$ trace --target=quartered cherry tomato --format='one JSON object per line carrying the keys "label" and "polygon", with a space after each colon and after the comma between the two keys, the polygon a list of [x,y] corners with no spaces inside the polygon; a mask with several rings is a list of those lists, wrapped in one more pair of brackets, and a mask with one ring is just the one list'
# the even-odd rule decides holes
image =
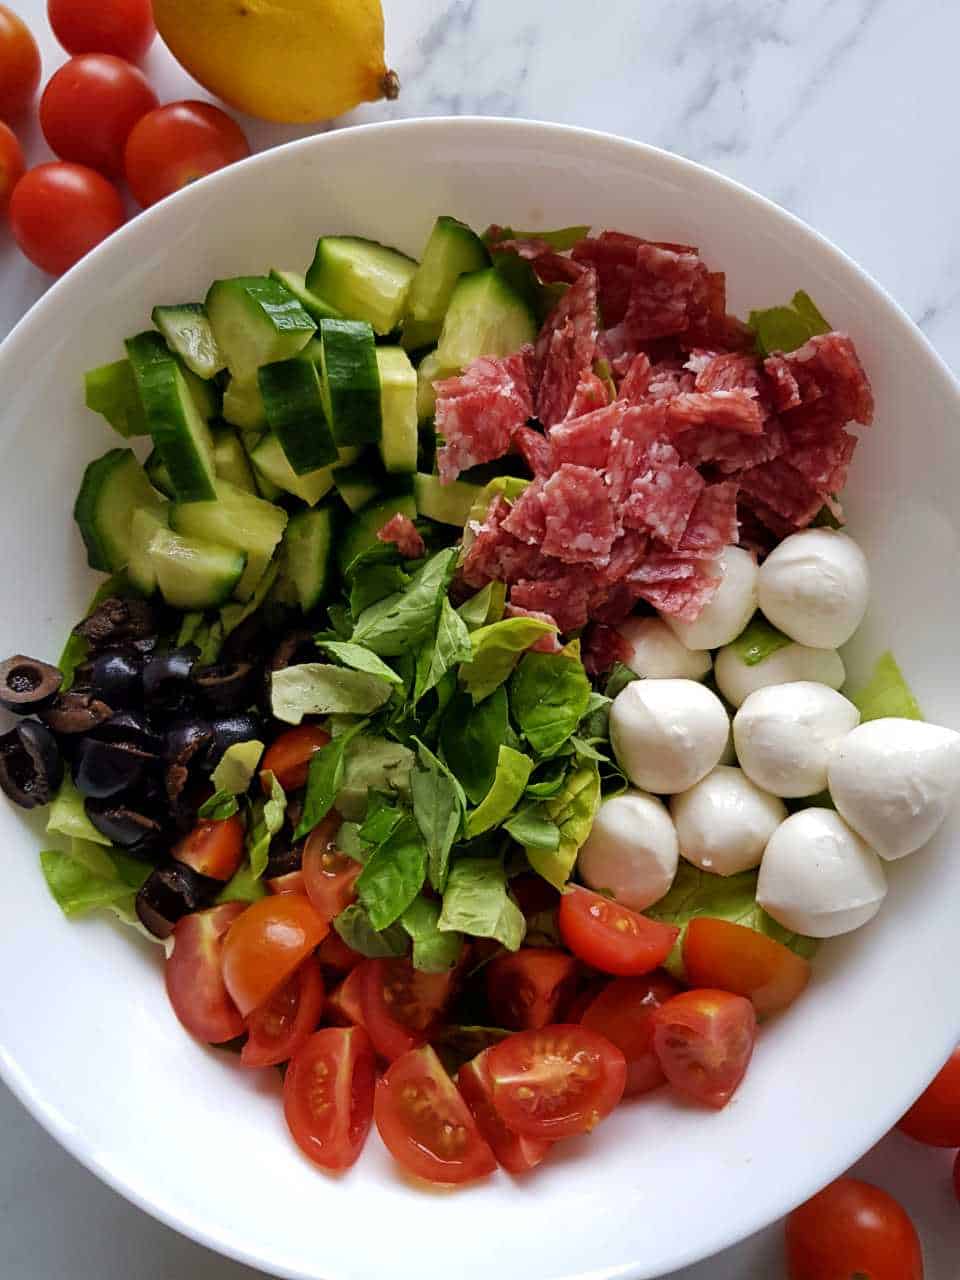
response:
{"label": "quartered cherry tomato", "polygon": [[245,910],[244,903],[229,903],[182,917],[173,930],[173,949],[165,963],[165,980],[167,992],[175,1013],[185,1028],[200,1040],[216,1044],[231,1040],[242,1034],[244,1027],[243,1017],[228,993],[222,976],[221,963],[224,939],[229,929]]}
{"label": "quartered cherry tomato", "polygon": [[224,981],[231,996],[244,1018],[264,1003],[327,935],[329,925],[317,913],[306,898],[291,894],[267,896],[248,906],[232,925],[224,943],[222,962]]}
{"label": "quartered cherry tomato", "polygon": [[493,1087],[488,1065],[489,1048],[461,1067],[457,1075],[457,1085],[471,1112],[483,1137],[489,1145],[501,1166],[514,1175],[524,1173],[540,1164],[553,1144],[547,1140],[525,1137],[509,1129],[494,1106],[493,1099]]}
{"label": "quartered cherry tomato", "polygon": [[392,1061],[428,1040],[453,993],[455,978],[454,972],[434,974],[415,969],[408,958],[365,960],[351,975],[356,974],[363,1022],[379,1055]]}
{"label": "quartered cherry tomato", "polygon": [[626,1096],[642,1094],[660,1086],[666,1079],[654,1050],[654,1013],[668,1000],[679,993],[681,988],[668,974],[658,971],[641,977],[615,979],[591,1001],[579,1019],[582,1025],[604,1036],[623,1052],[627,1063]]}
{"label": "quartered cherry tomato", "polygon": [[561,899],[559,915],[560,932],[564,942],[572,952],[587,964],[604,972],[620,976],[638,976],[659,967],[668,956],[680,932],[678,928],[651,920],[602,895],[579,886],[571,886]]}
{"label": "quartered cherry tomato", "polygon": [[759,1017],[771,1015],[788,1007],[805,989],[811,972],[809,963],[780,943],[752,929],[723,920],[698,916],[689,922],[683,944],[684,971],[691,986],[726,990],[750,998]]}
{"label": "quartered cherry tomato", "polygon": [[295,1140],[306,1156],[326,1170],[342,1170],[352,1165],[360,1154],[372,1122],[376,1079],[374,1054],[366,1032],[360,1027],[324,1029],[312,1035],[301,1045],[287,1068],[283,1088],[285,1118]]}
{"label": "quartered cherry tomato", "polygon": [[362,961],[358,966],[352,969],[336,988],[332,989],[327,998],[325,1008],[325,1020],[333,1024],[347,1026],[352,1025],[365,1026],[362,999],[366,978]]}
{"label": "quartered cherry tomato", "polygon": [[241,1051],[241,1064],[251,1067],[271,1066],[289,1060],[307,1038],[318,1028],[324,1003],[324,985],[318,961],[311,955],[294,972],[264,1003],[249,1015],[246,1022],[248,1037]]}
{"label": "quartered cherry tomato", "polygon": [[742,1081],[750,1061],[756,1037],[756,1015],[752,1004],[746,998],[719,990],[697,989],[674,996],[654,1012],[654,1050],[666,1077],[674,1088],[697,1101],[718,1109],[726,1105]]}
{"label": "quartered cherry tomato", "polygon": [[236,814],[224,820],[201,820],[193,830],[176,844],[171,851],[173,858],[189,866],[199,874],[225,882],[234,875],[243,859],[245,846],[245,829],[242,819]]}
{"label": "quartered cherry tomato", "polygon": [[306,786],[310,761],[313,755],[331,742],[329,733],[318,725],[302,724],[281,734],[266,751],[261,762],[260,772],[265,794],[269,794],[269,782],[263,778],[265,774],[272,773],[286,793]]}
{"label": "quartered cherry tomato", "polygon": [[487,965],[485,975],[487,999],[495,1025],[514,1030],[536,1029],[556,1021],[573,994],[577,977],[577,962],[563,950],[547,948],[524,948],[517,952],[501,954]]}
{"label": "quartered cherry tomato", "polygon": [[332,920],[356,899],[355,884],[363,869],[362,864],[338,851],[336,845],[336,834],[340,825],[340,816],[333,810],[307,839],[303,853],[302,868],[306,892],[314,906],[325,919]]}
{"label": "quartered cherry tomato", "polygon": [[844,1177],[831,1184],[792,1213],[786,1223],[786,1243],[789,1280],[900,1280],[923,1280],[922,1249],[912,1221],[898,1202],[881,1189],[854,1178]]}

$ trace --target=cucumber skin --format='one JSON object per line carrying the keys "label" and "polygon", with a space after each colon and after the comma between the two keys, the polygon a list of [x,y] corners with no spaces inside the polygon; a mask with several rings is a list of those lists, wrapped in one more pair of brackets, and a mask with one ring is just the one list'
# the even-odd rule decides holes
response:
{"label": "cucumber skin", "polygon": [[90,370],[85,375],[85,403],[88,408],[102,415],[117,433],[126,438],[149,435],[149,425],[129,359],[124,359]]}
{"label": "cucumber skin", "polygon": [[[164,337],[170,350],[197,376],[205,380],[213,379],[226,366],[215,340],[204,305],[200,303],[185,303],[154,307],[151,316],[153,323]],[[192,342],[177,341],[175,334],[185,327],[177,324],[177,317],[188,316],[198,337]]]}
{"label": "cucumber skin", "polygon": [[[207,293],[206,306],[215,338],[233,376],[240,382],[253,380],[257,368],[274,360],[291,358],[309,341],[318,327],[292,293],[274,277],[236,277],[215,281]],[[237,344],[224,338],[227,327],[236,339],[238,331],[242,338],[241,361],[237,361]],[[236,317],[239,312],[242,323],[237,326]],[[247,359],[252,359],[252,367],[247,366]],[[225,305],[229,313],[224,315]]]}
{"label": "cucumber skin", "polygon": [[377,363],[375,338],[371,326],[364,321],[338,320],[323,320],[320,326],[322,372],[324,393],[333,432],[339,445],[359,445],[378,442],[381,437],[382,426],[379,367]]}
{"label": "cucumber skin", "polygon": [[[334,512],[329,506],[298,512],[289,522],[284,540],[283,576],[291,581],[302,611],[307,615],[322,601],[329,587],[333,568],[336,519]],[[309,562],[315,556],[315,563]]]}
{"label": "cucumber skin", "polygon": [[295,358],[290,360],[269,364],[259,370],[258,381],[270,428],[280,441],[286,456],[296,474],[302,475],[338,460],[338,450],[325,415],[319,374],[313,362],[306,359]]}
{"label": "cucumber skin", "polygon": [[131,449],[116,448],[88,464],[74,506],[74,516],[86,547],[89,567],[102,572],[119,572],[125,568],[129,554],[129,545],[123,546],[123,539],[129,539],[129,530],[118,530],[108,527],[106,537],[100,526],[106,486],[119,469],[126,468],[130,474],[130,517],[137,506],[160,506],[162,501],[159,494],[154,491]]}
{"label": "cucumber skin", "polygon": [[[392,247],[361,237],[326,236],[318,241],[313,261],[306,275],[306,287],[326,300],[332,299],[332,305],[345,315],[370,323],[377,333],[383,335],[393,332],[401,322],[408,294],[417,266],[415,261]],[[373,307],[367,306],[367,315],[359,314],[360,302],[350,295],[355,292],[348,287],[344,298],[338,286],[349,267],[351,251],[360,258],[360,264],[365,253],[381,259],[381,270],[385,260],[394,271],[406,276],[406,280],[400,284],[398,294],[388,299],[383,295]],[[347,259],[347,264],[342,260],[345,254]],[[332,271],[332,279],[326,274]]]}
{"label": "cucumber skin", "polygon": [[403,327],[402,346],[409,351],[435,345],[440,337],[443,319],[458,279],[465,274],[490,266],[490,255],[484,243],[467,224],[448,215],[441,215],[436,219],[407,298],[407,312]]}
{"label": "cucumber skin", "polygon": [[282,271],[275,268],[270,270],[270,276],[288,290],[297,300],[312,319],[319,325],[321,320],[330,318],[343,319],[342,313],[311,291],[306,285],[305,278],[296,273]]}

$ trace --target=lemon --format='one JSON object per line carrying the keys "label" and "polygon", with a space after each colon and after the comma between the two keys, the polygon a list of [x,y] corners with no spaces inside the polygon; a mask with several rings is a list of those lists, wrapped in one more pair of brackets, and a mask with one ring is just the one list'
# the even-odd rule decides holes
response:
{"label": "lemon", "polygon": [[263,119],[284,123],[303,123],[332,118],[365,101],[397,96],[397,79],[384,62],[384,22],[380,0],[153,0],[156,27],[178,62],[203,86],[234,108]]}

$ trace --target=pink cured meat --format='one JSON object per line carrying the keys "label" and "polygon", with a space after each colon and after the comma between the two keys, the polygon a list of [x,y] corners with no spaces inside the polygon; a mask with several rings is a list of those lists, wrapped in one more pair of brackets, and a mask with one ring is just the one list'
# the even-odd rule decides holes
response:
{"label": "pink cured meat", "polygon": [[548,434],[554,468],[566,463],[602,469],[607,466],[613,432],[622,423],[625,406],[619,402],[614,403],[576,418],[571,418],[553,426]]}
{"label": "pink cured meat", "polygon": [[425,552],[425,542],[410,518],[398,512],[386,522],[377,532],[377,537],[380,542],[395,544],[402,555],[410,560],[422,557]]}
{"label": "pink cured meat", "polygon": [[734,430],[749,434],[759,434],[763,431],[764,414],[757,400],[746,389],[681,392],[671,397],[667,403],[667,427],[672,434],[702,427]]}
{"label": "pink cured meat", "polygon": [[640,404],[647,398],[651,375],[652,366],[648,355],[644,352],[640,352],[632,358],[620,384],[618,398],[632,404]]}
{"label": "pink cured meat", "polygon": [[647,559],[629,578],[639,596],[659,611],[684,621],[694,621],[715,593],[721,579],[716,559],[683,559],[670,553],[661,553]]}
{"label": "pink cured meat", "polygon": [[546,531],[541,546],[543,553],[568,563],[596,563],[607,559],[619,531],[608,489],[600,472],[591,468],[564,463],[543,485],[542,502],[546,517]]}
{"label": "pink cured meat", "polygon": [[547,476],[553,469],[553,464],[550,443],[540,431],[524,426],[514,433],[512,446],[523,458],[534,476]]}
{"label": "pink cured meat", "polygon": [[[772,461],[742,472],[739,477],[741,489],[748,502],[765,523],[763,509],[768,508],[783,520],[791,530],[804,528],[813,520],[823,504],[823,497],[802,474],[781,457]],[[764,506],[758,507],[757,502]]]}
{"label": "pink cured meat", "polygon": [[522,352],[500,359],[482,357],[472,362],[461,376],[436,382],[437,401],[435,419],[437,432],[446,442],[437,455],[438,468],[442,482],[449,483],[462,471],[482,462],[493,461],[508,452],[514,433],[525,425],[533,410],[525,358]]}
{"label": "pink cured meat", "polygon": [[515,607],[538,613],[547,613],[555,619],[562,632],[568,632],[584,626],[588,619],[591,595],[590,581],[588,574],[568,571],[557,576],[539,580],[520,580],[511,587],[510,600]]}
{"label": "pink cured meat", "polygon": [[501,523],[501,528],[509,534],[523,542],[532,546],[539,546],[543,543],[546,532],[546,513],[544,501],[544,479],[536,478],[514,502],[511,510]]}
{"label": "pink cured meat", "polygon": [[585,270],[578,280],[569,288],[548,316],[538,338],[535,353],[541,372],[536,404],[537,415],[545,428],[562,420],[566,415],[583,371],[592,368],[597,342],[597,278],[593,270]]}
{"label": "pink cured meat", "polygon": [[694,466],[712,464],[724,474],[735,474],[745,468],[759,465],[780,456],[785,446],[785,436],[777,419],[768,419],[761,434],[749,434],[727,428],[696,428],[684,431],[672,437],[672,442],[684,459]]}
{"label": "pink cured meat", "polygon": [[851,420],[869,426],[873,421],[874,401],[869,381],[850,338],[842,333],[832,332],[814,337],[784,359],[797,381],[801,400],[800,406],[788,412],[788,418],[799,423],[843,426]]}
{"label": "pink cured meat", "polygon": [[568,420],[579,417],[598,409],[605,408],[610,401],[606,384],[592,371],[584,370],[581,375],[565,417]]}
{"label": "pink cured meat", "polygon": [[736,481],[727,481],[707,486],[700,495],[688,521],[679,547],[680,551],[701,556],[716,556],[725,546],[737,544],[738,540],[737,496],[738,488]]}
{"label": "pink cured meat", "polygon": [[646,466],[645,458],[650,444],[667,433],[664,402],[648,402],[643,404],[626,408],[612,434],[606,467],[606,478],[612,500],[617,508],[626,499],[634,479]]}
{"label": "pink cured meat", "polygon": [[686,333],[696,319],[706,314],[709,300],[707,271],[696,252],[679,252],[643,243],[638,246],[629,302],[624,319],[625,328],[636,339],[640,341]]}
{"label": "pink cured meat", "polygon": [[788,436],[782,457],[804,477],[813,488],[823,495],[840,493],[845,484],[850,462],[858,442],[856,437],[841,428],[836,428],[831,431],[821,431],[811,439],[807,437],[813,433],[801,432]]}
{"label": "pink cured meat", "polygon": [[668,400],[680,394],[693,393],[695,385],[695,375],[678,360],[665,360],[653,365],[648,378],[647,391],[648,398]]}
{"label": "pink cured meat", "polygon": [[[754,356],[741,353],[721,353],[713,355],[705,361],[700,361],[696,374],[695,391],[700,392],[728,391],[741,390],[755,398],[759,397],[763,388],[763,374],[758,359]],[[687,364],[688,368],[693,366],[693,358]]]}
{"label": "pink cured meat", "polygon": [[610,671],[617,662],[625,662],[631,655],[631,648],[622,635],[614,627],[600,623],[594,623],[588,630],[583,648],[582,657],[584,666],[588,673],[595,676]]}
{"label": "pink cured meat", "polygon": [[672,550],[678,547],[706,482],[697,471],[681,460],[676,450],[668,442],[656,441],[648,447],[624,503],[622,516],[625,527],[647,531]]}
{"label": "pink cured meat", "polygon": [[585,269],[582,264],[556,251],[548,242],[537,237],[515,238],[501,238],[504,229],[493,224],[487,231],[486,238],[493,253],[511,253],[533,264],[539,279],[544,283],[574,282]]}
{"label": "pink cured meat", "polygon": [[768,376],[773,406],[779,413],[795,408],[801,404],[799,385],[787,359],[780,355],[773,355],[764,360],[764,370]]}
{"label": "pink cured meat", "polygon": [[632,235],[613,231],[603,231],[599,237],[582,239],[572,250],[573,259],[594,268],[597,274],[599,301],[606,323],[611,326],[618,325],[625,317],[629,303],[637,261],[637,251],[643,245],[652,244],[656,247],[681,253],[697,254],[696,247],[665,242],[651,242]]}
{"label": "pink cured meat", "polygon": [[[505,608],[505,617],[528,617],[557,628],[556,619],[550,614],[540,611],[525,609],[508,603]],[[553,653],[560,652],[562,647],[557,633],[553,632],[540,637],[529,649],[534,652]]]}
{"label": "pink cured meat", "polygon": [[548,561],[537,549],[522,542],[504,530],[502,524],[510,513],[510,504],[498,494],[491,503],[483,523],[476,529],[474,538],[464,557],[459,573],[466,584],[478,589],[495,580],[510,582],[523,577],[534,577],[554,570],[562,572],[563,566],[555,561]]}
{"label": "pink cured meat", "polygon": [[635,530],[627,529],[615,542],[611,550],[609,560],[603,571],[602,584],[610,587],[619,585],[644,559],[647,553],[649,542],[647,537]]}

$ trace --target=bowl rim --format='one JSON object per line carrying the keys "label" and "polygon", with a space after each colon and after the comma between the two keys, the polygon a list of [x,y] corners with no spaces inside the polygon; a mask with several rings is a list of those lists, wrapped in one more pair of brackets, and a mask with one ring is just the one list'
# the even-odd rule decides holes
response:
{"label": "bowl rim", "polygon": [[[80,293],[114,259],[114,274],[121,276],[125,255],[163,235],[164,220],[193,200],[202,213],[202,201],[215,185],[228,186],[239,172],[269,168],[279,157],[351,145],[355,136],[367,134],[417,135],[463,133],[466,139],[480,140],[483,133],[549,138],[558,145],[609,146],[683,180],[692,176],[729,191],[759,207],[800,242],[804,241],[834,264],[905,327],[905,334],[922,349],[930,372],[940,377],[942,394],[953,399],[960,415],[960,381],[902,306],[846,252],[794,214],[740,182],[699,163],[644,142],[606,131],[528,118],[466,115],[415,117],[347,126],[272,147],[204,178],[138,214],[59,279],[33,304],[0,344],[0,377],[14,369],[20,347],[27,348],[40,335],[47,317],[75,292]],[[278,1263],[172,1206],[113,1170],[92,1142],[36,1091],[5,1045],[0,1032],[0,1078],[32,1116],[77,1161],[118,1194],[159,1221],[201,1245],[245,1265],[291,1280],[314,1280],[316,1272]],[[739,1217],[734,1227],[713,1233],[707,1254],[701,1241],[677,1256],[672,1265],[681,1269],[723,1252],[786,1215],[798,1203],[792,1194]],[[879,1115],[880,1126],[853,1156],[855,1162],[897,1121],[917,1095],[911,1091],[910,1097],[891,1099]],[[615,1280],[652,1275],[640,1260],[590,1271],[590,1280]],[[847,1169],[851,1163],[848,1153],[825,1162],[827,1176],[806,1188],[801,1201]],[[960,1012],[956,1027],[945,1039],[942,1056],[923,1073],[922,1085],[933,1077],[960,1037]],[[554,1280],[583,1280],[580,1276],[565,1275]]]}

